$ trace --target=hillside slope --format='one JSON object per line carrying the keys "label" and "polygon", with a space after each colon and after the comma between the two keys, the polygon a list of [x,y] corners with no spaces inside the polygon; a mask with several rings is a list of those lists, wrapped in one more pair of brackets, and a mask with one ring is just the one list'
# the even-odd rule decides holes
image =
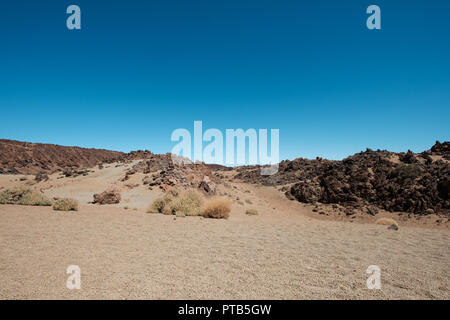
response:
{"label": "hillside slope", "polygon": [[120,152],[99,149],[89,149],[77,147],[69,147],[50,144],[32,143],[22,142],[11,140],[0,139],[0,174],[6,173],[36,174],[42,172],[50,173],[71,168],[85,168],[94,166],[103,161],[110,161],[124,155]]}

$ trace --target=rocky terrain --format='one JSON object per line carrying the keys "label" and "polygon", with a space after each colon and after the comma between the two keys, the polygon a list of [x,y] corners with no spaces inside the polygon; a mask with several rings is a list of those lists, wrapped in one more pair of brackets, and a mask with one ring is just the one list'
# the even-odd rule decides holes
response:
{"label": "rocky terrain", "polygon": [[[143,176],[139,184],[146,186],[151,190],[154,188],[159,188],[165,192],[172,187],[191,188],[197,188],[206,194],[213,195],[216,193],[216,184],[220,182],[220,175],[215,172],[218,170],[228,171],[229,169],[225,167],[216,165],[210,165],[202,163],[195,163],[188,161],[181,164],[174,163],[171,153],[163,154],[153,154],[148,151],[134,151],[122,156],[117,162],[127,164],[133,163],[130,169],[126,170],[121,182],[130,180],[130,178],[138,173]],[[102,167],[106,161],[98,166]]]}
{"label": "rocky terrain", "polygon": [[340,161],[330,161],[319,158],[315,160],[299,159],[281,162],[278,173],[272,176],[261,176],[259,167],[241,167],[235,178],[246,182],[277,186],[282,186],[280,190],[284,191],[288,198],[305,203],[339,204],[345,206],[347,215],[352,215],[355,209],[362,209],[372,215],[377,214],[379,208],[389,211],[395,211],[419,214],[429,214],[438,213],[448,217],[450,213],[450,202],[449,198],[450,182],[450,142],[437,142],[430,150],[417,154],[411,152],[403,153],[396,153],[380,150],[374,151],[369,149]]}
{"label": "rocky terrain", "polygon": [[[341,161],[299,159],[281,162],[279,174],[263,177],[257,167],[227,168],[199,163],[176,164],[170,154],[157,155],[147,151],[138,151],[120,155],[115,159],[106,158],[89,167],[75,161],[67,168],[68,161],[40,167],[39,161],[27,163],[37,174],[0,174],[0,297],[6,299],[129,299],[133,298],[164,299],[268,299],[449,299],[449,218],[443,216],[448,208],[448,191],[445,187],[448,176],[448,143],[435,145],[430,151],[420,154],[368,150]],[[195,194],[206,203],[218,198],[230,205],[230,211],[221,219],[210,219],[213,215],[190,215],[189,208],[195,198],[179,197],[167,211],[153,210],[155,203],[173,198],[174,186],[181,194]],[[83,275],[82,290],[66,290],[66,270],[69,265],[79,265]],[[367,271],[369,265],[378,265],[382,271],[382,290],[367,290]],[[396,205],[411,212],[390,212],[382,208],[397,209]],[[177,212],[174,208],[182,208],[185,212]]]}
{"label": "rocky terrain", "polygon": [[[422,215],[438,214],[448,218],[450,214],[449,192],[450,188],[450,142],[437,142],[430,150],[417,154],[410,151],[402,153],[368,149],[340,161],[332,161],[319,158],[314,160],[300,159],[281,161],[277,175],[261,176],[259,166],[245,166],[232,169],[222,166],[188,162],[181,164],[174,164],[172,154],[154,154],[149,151],[136,151],[125,153],[103,150],[29,143],[6,140],[0,140],[0,173],[19,174],[34,174],[36,182],[48,180],[47,174],[58,172],[65,177],[85,176],[93,172],[92,167],[97,166],[100,170],[107,165],[121,166],[127,164],[132,164],[124,173],[121,182],[132,181],[126,185],[131,188],[142,185],[150,190],[157,188],[165,192],[171,187],[196,188],[208,195],[216,194],[217,185],[235,181],[276,187],[280,191],[289,199],[311,204],[327,204],[338,205],[348,217],[357,211],[376,216],[380,209],[388,211]],[[130,179],[138,173],[139,179]]]}

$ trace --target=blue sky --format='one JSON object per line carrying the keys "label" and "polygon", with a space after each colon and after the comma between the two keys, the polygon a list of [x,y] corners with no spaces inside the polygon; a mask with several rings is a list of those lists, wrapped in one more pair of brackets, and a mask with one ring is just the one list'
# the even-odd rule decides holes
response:
{"label": "blue sky", "polygon": [[[439,140],[450,140],[450,1],[421,1],[380,0],[254,1],[240,0],[214,1],[182,0],[72,1],[37,1],[5,0],[0,3],[0,138],[127,151],[145,148],[157,153],[169,152],[174,144],[170,139],[171,132],[178,128],[193,129],[193,120],[203,120],[203,128],[244,128],[280,128],[280,159],[315,156],[339,159],[367,148],[397,151],[423,151]],[[66,7],[72,4],[80,5],[82,13],[82,30],[71,31],[66,28]],[[382,30],[366,29],[366,8],[373,3],[381,7]]]}

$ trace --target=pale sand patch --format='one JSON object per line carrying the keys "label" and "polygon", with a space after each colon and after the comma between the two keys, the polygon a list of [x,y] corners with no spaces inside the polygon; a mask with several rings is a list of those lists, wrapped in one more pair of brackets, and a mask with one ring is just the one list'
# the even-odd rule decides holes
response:
{"label": "pale sand patch", "polygon": [[[449,277],[450,273],[449,231],[417,228],[402,227],[397,231],[387,230],[386,226],[319,220],[309,218],[297,210],[276,211],[267,206],[258,206],[259,216],[246,216],[241,205],[235,204],[229,220],[215,220],[196,217],[176,218],[107,206],[82,206],[78,212],[56,212],[47,207],[0,206],[0,298],[7,299],[284,299],[450,299]],[[66,288],[66,267],[72,264],[80,266],[82,274],[82,289],[71,291]],[[366,286],[366,270],[369,265],[377,265],[381,268],[382,290],[368,290]]]}

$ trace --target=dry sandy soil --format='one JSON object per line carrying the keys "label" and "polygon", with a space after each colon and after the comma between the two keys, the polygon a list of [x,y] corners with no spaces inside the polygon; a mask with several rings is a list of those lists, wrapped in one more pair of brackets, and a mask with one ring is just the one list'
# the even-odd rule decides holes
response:
{"label": "dry sandy soil", "polygon": [[[198,217],[177,217],[146,213],[145,209],[161,192],[140,186],[133,188],[125,187],[143,178],[136,174],[127,182],[119,182],[126,167],[110,166],[84,177],[62,178],[55,174],[46,182],[41,182],[33,186],[50,197],[71,196],[81,203],[79,212],[58,212],[49,207],[30,207],[0,204],[0,299],[421,299],[450,299],[450,232],[447,224],[435,226],[430,216],[428,223],[404,221],[397,215],[400,227],[398,231],[388,230],[387,226],[373,224],[375,218],[358,217],[353,220],[336,221],[337,217],[317,215],[311,207],[287,200],[283,195],[272,188],[233,183],[220,191],[234,198],[239,197],[244,204],[235,201],[229,220],[215,220]],[[121,188],[123,201],[119,204],[102,206],[89,204],[93,194],[102,191],[113,183]],[[66,289],[66,267],[77,264],[81,269],[81,290]],[[381,290],[368,290],[366,270],[371,264],[381,267]],[[0,187],[6,188],[27,183],[18,176],[0,175]],[[244,211],[250,208],[258,209],[259,216],[247,216]]]}

